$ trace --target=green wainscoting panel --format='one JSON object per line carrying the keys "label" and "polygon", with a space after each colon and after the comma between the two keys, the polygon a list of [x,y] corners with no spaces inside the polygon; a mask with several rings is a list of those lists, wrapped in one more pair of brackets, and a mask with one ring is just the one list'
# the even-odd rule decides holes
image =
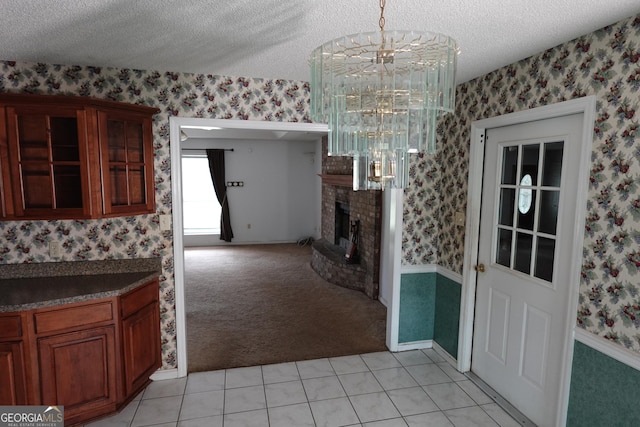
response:
{"label": "green wainscoting panel", "polygon": [[457,359],[460,312],[461,292],[461,284],[442,275],[438,274],[437,278],[435,312],[434,341],[450,354],[453,358]]}
{"label": "green wainscoting panel", "polygon": [[575,341],[567,421],[567,427],[591,427],[640,426],[640,398],[637,390],[640,384],[640,371],[633,368],[610,357],[580,342]]}
{"label": "green wainscoting panel", "polygon": [[428,340],[432,340],[434,336],[434,322],[436,290],[436,273],[414,273],[412,274],[402,274],[401,279],[400,297],[399,320],[398,343],[405,343]]}

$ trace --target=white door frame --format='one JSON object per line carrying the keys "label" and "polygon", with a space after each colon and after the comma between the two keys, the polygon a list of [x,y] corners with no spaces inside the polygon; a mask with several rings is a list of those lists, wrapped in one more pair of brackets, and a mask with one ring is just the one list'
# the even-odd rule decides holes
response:
{"label": "white door frame", "polygon": [[569,297],[569,305],[566,315],[566,325],[559,395],[562,399],[558,413],[556,425],[564,425],[566,419],[573,352],[575,319],[578,307],[578,301],[585,219],[588,188],[589,169],[591,164],[596,97],[588,96],[582,98],[472,122],[471,127],[471,138],[465,237],[459,335],[458,348],[458,370],[465,373],[471,369],[471,360],[476,292],[476,273],[473,267],[478,263],[479,234],[485,135],[488,129],[579,113],[583,113],[583,136],[580,151],[577,203],[578,215],[574,227],[574,239],[570,265],[571,267]]}
{"label": "white door frame", "polygon": [[235,129],[240,130],[245,129],[292,132],[300,132],[324,134],[328,132],[327,124],[238,120],[177,117],[170,117],[170,124],[171,186],[172,200],[172,217],[174,282],[176,343],[177,377],[183,377],[187,375],[186,315],[184,283],[184,259],[183,218],[181,150],[184,142],[180,138],[180,126],[195,126],[210,127],[230,130]]}

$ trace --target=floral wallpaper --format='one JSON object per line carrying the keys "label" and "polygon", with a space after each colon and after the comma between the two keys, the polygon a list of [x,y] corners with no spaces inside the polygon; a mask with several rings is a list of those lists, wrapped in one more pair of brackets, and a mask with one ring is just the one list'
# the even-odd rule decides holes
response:
{"label": "floral wallpaper", "polygon": [[[0,221],[0,263],[27,263],[61,261],[74,261],[150,257],[162,257],[161,294],[161,319],[163,354],[163,369],[177,367],[172,232],[160,231],[158,214],[171,214],[169,118],[173,116],[300,122],[308,122],[308,85],[303,82],[223,77],[222,76],[123,69],[73,66],[6,61],[0,61],[0,92],[51,94],[85,96],[153,106],[162,111],[154,117],[155,184],[156,188],[156,214],[95,220],[49,221]],[[50,259],[47,246],[50,241],[61,242],[62,258]]]}
{"label": "floral wallpaper", "polygon": [[[464,229],[453,224],[454,212],[466,210],[467,186],[471,121],[590,95],[597,96],[596,114],[585,231],[577,324],[586,330],[636,352],[640,350],[640,110],[640,14],[561,45],[458,86],[456,111],[441,120],[438,158],[439,170],[429,161],[421,159],[416,166],[416,186],[406,190],[405,231],[418,231],[419,235],[408,238],[404,253],[404,261],[414,262],[418,256],[433,261],[455,272],[462,273]],[[436,216],[437,232],[431,233],[430,221],[419,216],[425,212]],[[432,173],[439,174],[435,189],[429,190],[426,175]],[[419,251],[415,240],[427,243]]]}
{"label": "floral wallpaper", "polygon": [[424,154],[420,153],[411,155],[409,170],[409,182],[404,191],[403,217],[402,256],[402,265],[438,264],[438,237],[440,226],[439,222],[440,194],[440,189],[437,184],[441,179],[441,172],[438,159],[438,153]]}
{"label": "floral wallpaper", "polygon": [[[640,353],[640,299],[638,282],[640,265],[640,138],[638,110],[640,102],[640,14],[458,86],[456,112],[443,117],[438,128],[439,149],[436,154],[414,155],[410,168],[411,182],[405,191],[402,264],[438,264],[454,272],[462,273],[464,229],[453,224],[455,211],[466,211],[467,183],[471,121],[593,94],[598,97],[586,227],[578,324],[587,330]],[[46,221],[0,222],[0,263],[50,262],[46,243],[55,240],[62,244],[64,262],[114,258],[162,257],[161,300],[163,350],[163,368],[176,367],[176,349],[172,233],[159,230],[158,215],[171,213],[169,122],[170,116],[308,122],[309,87],[305,82],[228,77],[212,75],[0,61],[0,92],[21,92],[86,96],[150,105],[161,109],[154,122],[157,214],[86,221]]]}

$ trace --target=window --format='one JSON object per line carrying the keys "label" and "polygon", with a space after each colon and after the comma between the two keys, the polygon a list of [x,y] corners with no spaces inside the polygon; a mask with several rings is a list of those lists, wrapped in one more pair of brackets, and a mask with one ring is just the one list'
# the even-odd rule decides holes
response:
{"label": "window", "polygon": [[207,157],[203,154],[201,155],[191,155],[182,157],[183,210],[184,232],[187,235],[210,234],[220,234],[220,223],[221,207],[217,199],[210,175]]}

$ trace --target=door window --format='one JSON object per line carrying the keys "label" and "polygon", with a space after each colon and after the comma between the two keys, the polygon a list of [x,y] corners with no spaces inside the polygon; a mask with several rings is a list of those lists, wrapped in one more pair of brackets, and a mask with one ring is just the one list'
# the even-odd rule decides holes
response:
{"label": "door window", "polygon": [[498,214],[494,246],[494,262],[504,267],[552,283],[554,267],[558,213],[560,194],[563,142],[551,142],[523,143],[502,147],[501,164],[499,182]]}

